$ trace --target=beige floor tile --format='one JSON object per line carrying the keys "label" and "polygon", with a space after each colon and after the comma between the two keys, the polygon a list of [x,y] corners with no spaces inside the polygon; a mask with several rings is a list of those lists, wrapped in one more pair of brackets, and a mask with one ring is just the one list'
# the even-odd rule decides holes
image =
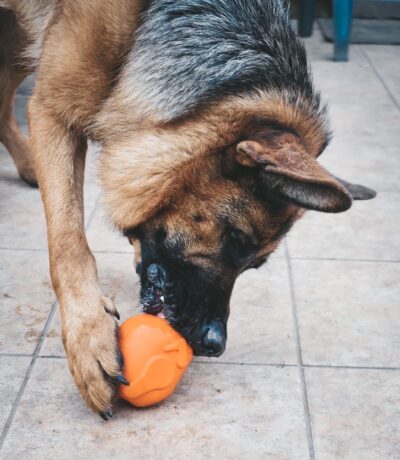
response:
{"label": "beige floor tile", "polygon": [[[293,364],[297,363],[288,275],[286,261],[277,257],[272,257],[268,263],[257,270],[249,270],[240,276],[235,286],[231,301],[231,312],[228,324],[228,339],[226,352],[219,358],[213,358],[212,361],[217,361],[239,363],[279,363]],[[202,361],[209,361],[209,358],[197,358]]]}
{"label": "beige floor tile", "polygon": [[325,369],[307,368],[306,373],[316,459],[336,459],[347,460],[361,459],[366,460],[389,459],[397,459],[400,455],[400,439],[399,435],[400,419],[400,371]]}
{"label": "beige floor tile", "polygon": [[398,104],[400,105],[400,46],[364,45],[363,45],[362,48],[373,63],[374,66]]}
{"label": "beige floor tile", "polygon": [[[23,249],[46,249],[47,247],[44,213],[39,191],[28,186],[20,180],[12,160],[4,146],[0,143],[0,247]],[[100,190],[97,178],[97,166],[98,150],[96,146],[90,145],[86,169],[85,194],[85,215],[87,220],[97,201]],[[26,105],[29,98],[25,95],[17,95],[14,108],[16,117],[25,135],[28,135],[26,112]],[[31,84],[27,79],[27,91]]]}
{"label": "beige floor tile", "polygon": [[400,330],[399,326],[400,270],[400,263],[384,263],[294,260],[292,262],[301,344],[304,363],[311,364],[400,367]]}
{"label": "beige floor tile", "polygon": [[297,223],[287,238],[291,257],[332,258],[371,260],[400,260],[400,234],[398,230],[400,218],[400,193],[381,193],[375,199],[368,201],[357,201],[349,211],[339,214],[326,214],[314,212],[308,212],[302,220]]}
{"label": "beige floor tile", "polygon": [[[399,145],[400,141],[400,114],[391,101],[381,96],[376,103],[361,96],[359,100],[353,97],[353,102],[347,106],[343,104],[330,104],[330,111],[334,135],[331,143],[321,157],[320,162],[332,173],[351,182],[360,183],[375,189],[378,193],[390,191],[400,191],[397,171],[400,169]],[[375,117],[378,112],[380,117]]]}
{"label": "beige floor tile", "polygon": [[[321,163],[337,175],[354,182],[363,183],[380,191],[400,191],[400,187],[397,172],[400,168],[399,146],[400,142],[400,114],[382,83],[377,77],[367,58],[359,46],[353,46],[351,50],[351,58],[349,62],[333,62],[325,57],[332,52],[332,44],[322,43],[318,33],[313,37],[305,41],[312,60],[313,74],[316,86],[321,91],[323,100],[328,103],[329,115],[334,134],[331,143],[321,157]],[[395,59],[396,47],[387,47],[373,46],[364,48],[375,57],[383,50],[382,57],[377,62],[389,81],[398,82],[396,69],[399,65]]]}
{"label": "beige floor tile", "polygon": [[335,175],[341,176],[351,182],[361,183],[373,188],[379,192],[390,191],[400,191],[400,187],[397,172],[400,168],[399,146],[400,142],[400,113],[391,100],[381,82],[374,77],[374,73],[367,60],[363,58],[362,62],[337,63],[332,68],[332,63],[314,63],[314,76],[317,86],[321,89],[323,98],[329,104],[329,115],[333,132],[333,138],[320,160],[323,165]]}
{"label": "beige floor tile", "polygon": [[368,101],[379,104],[384,103],[393,105],[385,89],[377,78],[367,59],[364,56],[357,52],[358,57],[348,62],[333,62],[325,60],[315,61],[311,63],[314,81],[316,87],[321,93],[323,101],[336,106],[341,105],[349,108],[355,104],[360,105],[366,105]]}
{"label": "beige floor tile", "polygon": [[0,433],[2,432],[21,384],[28,368],[30,364],[31,358],[26,357],[4,356],[0,356],[0,404],[1,408],[0,415]]}
{"label": "beige floor tile", "polygon": [[0,353],[33,353],[55,298],[49,279],[47,254],[43,251],[12,251],[0,250]]}
{"label": "beige floor tile", "polygon": [[[400,141],[400,113],[384,104],[379,108],[376,103],[369,106],[357,106],[349,108],[342,106],[331,106],[332,121],[335,131],[332,142],[321,156],[320,163],[333,174],[354,183],[360,183],[374,189],[379,193],[388,192],[400,192],[400,187],[398,177],[398,172],[400,168],[400,151],[399,147]],[[378,111],[381,115],[374,123],[370,122]]]}
{"label": "beige floor tile", "polygon": [[370,101],[375,104],[391,102],[386,90],[379,80],[360,46],[356,45],[351,47],[351,59],[347,62],[333,62],[333,44],[324,41],[320,32],[316,29],[314,35],[310,38],[304,40],[316,88],[321,91],[323,101],[336,105],[341,105],[346,107],[350,107],[355,104],[361,105],[366,104]]}
{"label": "beige floor tile", "polygon": [[257,459],[274,458],[279,459],[308,458],[303,416],[303,408],[297,369],[269,367],[203,364],[192,364],[174,395],[162,405],[145,410],[136,410],[123,403],[115,409],[116,417],[105,424],[97,415],[89,414],[81,401],[68,373],[66,362],[62,359],[40,359],[37,363],[2,451],[3,458],[51,458],[68,459],[72,458],[121,459],[131,458],[182,459],[235,459],[242,458]]}
{"label": "beige floor tile", "polygon": [[[0,247],[6,248],[25,249],[47,249],[46,229],[43,205],[41,201],[39,190],[30,187],[20,180],[14,165],[4,147],[0,144]],[[87,221],[98,199],[100,189],[93,178],[85,184],[85,216]],[[90,171],[87,175],[94,175]]]}
{"label": "beige floor tile", "polygon": [[38,248],[43,249],[47,248],[45,221],[43,207],[38,190],[30,187],[22,181],[19,177],[12,161],[4,147],[0,143],[0,247],[22,249],[20,248],[31,249]]}

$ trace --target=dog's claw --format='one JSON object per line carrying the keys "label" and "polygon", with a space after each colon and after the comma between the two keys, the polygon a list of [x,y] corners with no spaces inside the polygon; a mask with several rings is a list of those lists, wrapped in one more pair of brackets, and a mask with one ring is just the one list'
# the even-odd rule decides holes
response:
{"label": "dog's claw", "polygon": [[120,383],[127,386],[130,384],[128,380],[122,375],[118,375],[115,377],[115,381],[116,380]]}
{"label": "dog's claw", "polygon": [[111,409],[106,411],[100,412],[99,413],[99,414],[103,420],[108,421],[111,417],[112,419],[113,415]]}
{"label": "dog's claw", "polygon": [[106,306],[104,306],[105,311],[109,314],[113,316],[119,320],[120,320],[120,315],[118,311],[116,310],[112,310],[110,309]]}

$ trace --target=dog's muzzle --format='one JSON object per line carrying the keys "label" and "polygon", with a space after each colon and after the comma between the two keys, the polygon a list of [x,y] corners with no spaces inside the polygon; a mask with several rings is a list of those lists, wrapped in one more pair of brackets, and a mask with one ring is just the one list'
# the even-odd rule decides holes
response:
{"label": "dog's muzzle", "polygon": [[[157,263],[151,263],[147,268],[145,272],[145,277],[146,287],[143,292],[142,303],[143,311],[155,315],[165,318],[174,324],[175,318],[173,312],[176,302],[172,290],[173,284],[169,277],[165,268]],[[217,318],[202,322],[197,319],[198,323],[191,325],[188,317],[186,325],[190,328],[194,326],[186,335],[186,339],[192,344],[194,354],[199,356],[218,357],[225,351],[227,336],[225,324]]]}

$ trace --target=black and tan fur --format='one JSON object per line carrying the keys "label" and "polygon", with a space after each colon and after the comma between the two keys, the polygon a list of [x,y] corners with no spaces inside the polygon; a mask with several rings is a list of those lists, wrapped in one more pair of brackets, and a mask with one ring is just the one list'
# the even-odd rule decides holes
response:
{"label": "black and tan fur", "polygon": [[[37,0],[0,0],[1,38],[0,140],[12,154],[20,176],[30,184],[38,181],[46,213],[52,282],[61,307],[63,340],[72,374],[86,403],[107,418],[111,415],[111,402],[115,387],[112,380],[121,381],[114,304],[102,295],[98,284],[96,264],[85,237],[83,211],[83,182],[87,140],[95,140],[103,146],[100,169],[106,207],[113,222],[134,244],[142,283],[141,300],[145,312],[162,313],[190,342],[197,354],[219,354],[224,350],[230,296],[236,277],[247,268],[260,266],[277,246],[283,236],[307,208],[333,213],[347,210],[355,199],[373,198],[373,191],[335,179],[315,161],[328,143],[329,135],[324,108],[312,84],[304,49],[290,27],[286,12],[278,0]],[[35,68],[37,73],[36,84],[29,106],[30,146],[22,136],[12,116],[13,95],[20,81]]]}

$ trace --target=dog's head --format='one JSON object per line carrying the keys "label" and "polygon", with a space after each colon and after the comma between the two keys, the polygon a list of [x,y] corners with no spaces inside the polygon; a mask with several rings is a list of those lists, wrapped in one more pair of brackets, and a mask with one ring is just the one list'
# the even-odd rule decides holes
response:
{"label": "dog's head", "polygon": [[175,178],[180,192],[154,215],[126,233],[133,243],[140,241],[141,263],[136,267],[141,279],[141,303],[145,312],[163,315],[192,345],[197,355],[219,356],[225,349],[230,296],[236,279],[244,270],[263,264],[298,218],[308,209],[326,212],[341,212],[350,208],[353,199],[371,199],[376,193],[362,186],[349,184],[332,176],[314,158],[323,150],[324,146],[314,156],[309,154],[300,136],[295,132],[279,126],[256,126],[246,132],[242,139],[217,151],[213,151],[181,167]]}

